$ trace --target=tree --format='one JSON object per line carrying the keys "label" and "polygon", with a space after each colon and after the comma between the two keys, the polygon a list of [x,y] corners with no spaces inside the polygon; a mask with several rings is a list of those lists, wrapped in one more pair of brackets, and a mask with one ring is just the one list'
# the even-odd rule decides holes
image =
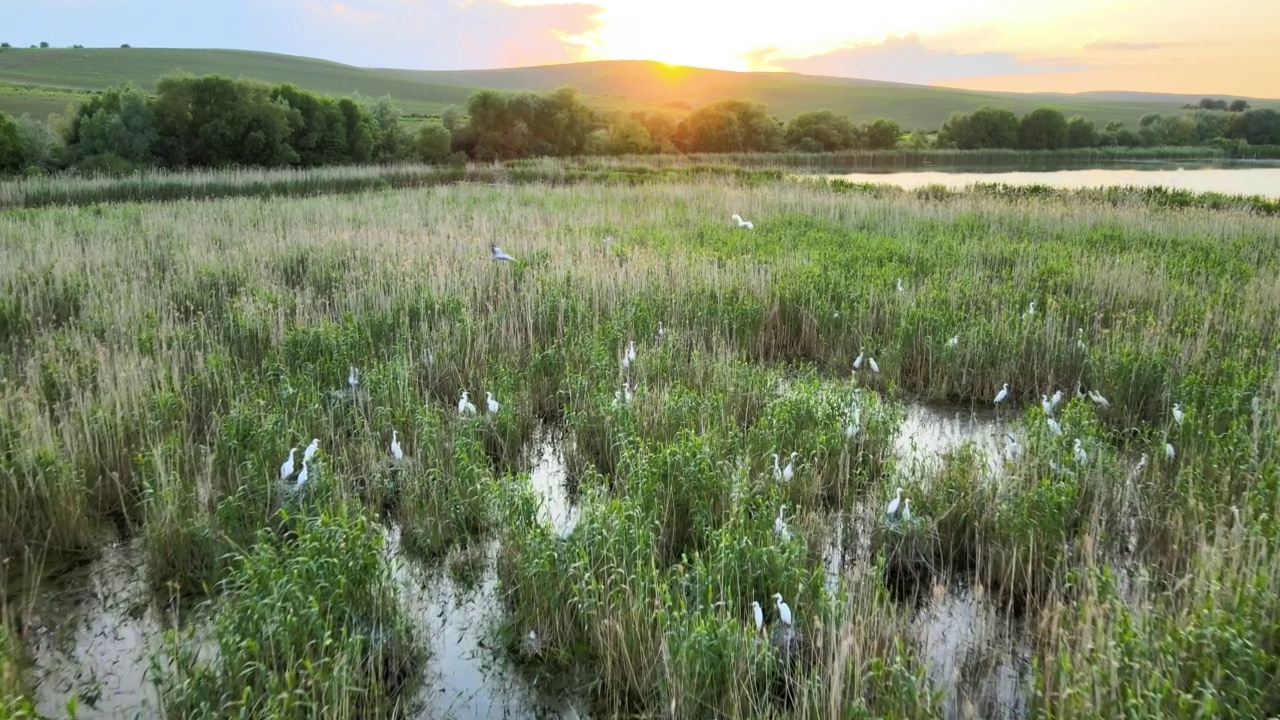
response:
{"label": "tree", "polygon": [[1236,99],[1231,102],[1228,107],[1228,111],[1234,113],[1239,113],[1248,110],[1250,106],[1246,100],[1240,99]]}
{"label": "tree", "polygon": [[122,87],[112,87],[79,106],[62,130],[63,139],[71,162],[79,162],[95,156],[110,154],[129,164],[150,164],[155,160],[159,137],[150,100],[145,92],[130,84]]}
{"label": "tree", "polygon": [[42,40],[39,44],[40,49],[41,48],[45,48],[45,49],[49,48],[49,43]]}
{"label": "tree", "polygon": [[0,48],[6,49],[11,48],[11,44],[8,42],[0,42]]}
{"label": "tree", "polygon": [[412,153],[412,138],[401,122],[401,113],[388,95],[366,105],[365,110],[370,115],[373,146],[371,159],[376,162],[392,162],[408,158]]}
{"label": "tree", "polygon": [[1077,115],[1067,120],[1067,147],[1074,148],[1083,148],[1092,147],[1097,144],[1097,136],[1094,123],[1082,116]]}
{"label": "tree", "polygon": [[1018,144],[1018,137],[1020,124],[1016,115],[1009,110],[989,107],[984,107],[972,113],[953,113],[939,131],[937,141],[938,147],[952,147],[960,149],[1016,148]]}
{"label": "tree", "polygon": [[350,161],[356,163],[368,162],[372,159],[374,150],[374,120],[353,98],[340,98],[337,103],[338,111],[342,117],[347,147]]}
{"label": "tree", "polygon": [[26,166],[25,159],[22,153],[22,143],[18,124],[13,118],[6,114],[0,112],[0,173],[14,173]]}
{"label": "tree", "polygon": [[290,130],[289,143],[298,157],[297,165],[312,167],[342,163],[351,160],[347,138],[346,120],[334,99],[319,96],[290,84],[284,84],[273,89],[269,95],[274,102],[282,102],[289,106],[288,121]]}
{"label": "tree", "polygon": [[34,119],[28,114],[23,114],[17,121],[22,155],[25,166],[51,169],[53,165],[55,144],[55,138],[54,134],[47,124]]}
{"label": "tree", "polygon": [[1273,109],[1252,109],[1241,113],[1235,127],[1235,135],[1243,139],[1251,145],[1271,145],[1280,144],[1280,112]]}
{"label": "tree", "polygon": [[1184,114],[1170,115],[1162,117],[1160,124],[1160,134],[1163,138],[1162,143],[1177,146],[1193,145],[1197,138],[1197,125],[1194,119]]}
{"label": "tree", "polygon": [[607,118],[605,125],[605,136],[600,151],[606,154],[614,155],[645,154],[651,152],[653,147],[649,134],[642,120],[643,114],[639,113],[626,114],[616,113]]}
{"label": "tree", "polygon": [[414,153],[420,160],[430,163],[442,163],[451,156],[451,133],[443,124],[437,121],[429,121],[421,126],[415,136],[414,143]]}
{"label": "tree", "polygon": [[858,129],[849,118],[828,110],[819,110],[801,113],[787,124],[785,132],[786,146],[806,152],[830,152],[853,149],[858,143]]}
{"label": "tree", "polygon": [[871,150],[882,150],[895,148],[902,134],[901,128],[896,121],[880,118],[861,127],[859,133],[862,147]]}
{"label": "tree", "polygon": [[1061,112],[1052,108],[1037,108],[1023,117],[1018,129],[1019,147],[1028,150],[1057,150],[1067,147],[1069,136],[1067,120]]}
{"label": "tree", "polygon": [[776,119],[768,115],[767,107],[761,103],[738,100],[724,100],[699,108],[680,122],[673,137],[676,146],[685,152],[721,153],[726,152],[771,152],[781,148],[784,137],[783,127]]}
{"label": "tree", "polygon": [[290,145],[290,105],[271,98],[271,87],[261,83],[215,75],[196,77],[188,75],[169,75],[160,80],[153,105],[159,140],[158,147],[161,160],[169,166],[223,167],[232,165],[273,167],[295,164],[299,157]]}
{"label": "tree", "polygon": [[126,43],[125,43],[120,46],[121,49],[127,49],[131,48],[130,44]]}

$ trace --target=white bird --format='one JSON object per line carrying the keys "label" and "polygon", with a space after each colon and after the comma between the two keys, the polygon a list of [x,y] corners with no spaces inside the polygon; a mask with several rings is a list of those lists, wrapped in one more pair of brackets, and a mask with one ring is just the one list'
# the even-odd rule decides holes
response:
{"label": "white bird", "polygon": [[486,404],[488,413],[495,414],[499,411],[500,407],[499,403],[494,398],[491,392],[486,392]]}
{"label": "white bird", "polygon": [[1020,448],[1015,438],[1010,434],[1006,433],[1007,442],[1006,447],[1006,452],[1010,457],[1012,459],[1017,459],[1020,452]]}
{"label": "white bird", "polygon": [[1030,302],[1027,310],[1024,314],[1024,318],[1029,319],[1035,316],[1036,310],[1036,304],[1033,300],[1032,302]]}
{"label": "white bird", "polygon": [[904,289],[901,278],[897,278],[896,285],[896,289],[898,293],[904,292]]}
{"label": "white bird", "polygon": [[1082,442],[1080,439],[1076,439],[1073,444],[1073,451],[1074,459],[1077,464],[1086,464],[1088,460],[1087,452],[1082,448]]}
{"label": "white bird", "polygon": [[304,460],[302,467],[295,484],[295,489],[300,488],[307,480],[309,476],[309,469],[306,461]]}
{"label": "white bird", "polygon": [[759,633],[763,631],[763,614],[762,609],[758,601],[753,601],[752,606],[753,618],[755,626],[756,632]]}
{"label": "white bird", "polygon": [[352,391],[356,390],[359,384],[359,374],[357,368],[354,366],[350,366],[349,370],[348,381],[349,386]]}
{"label": "white bird", "polygon": [[910,506],[911,506],[911,502],[910,498],[905,498],[902,514],[902,521],[905,523],[910,523],[912,516]]}
{"label": "white bird", "polygon": [[1063,432],[1057,420],[1049,416],[1046,420],[1050,432],[1054,437],[1058,437],[1062,436]]}
{"label": "white bird", "polygon": [[1053,405],[1045,394],[1042,394],[1042,408],[1046,416],[1051,416],[1054,409]]}
{"label": "white bird", "polygon": [[1092,389],[1088,393],[1089,397],[1099,406],[1103,408],[1109,408],[1110,405],[1108,400],[1100,393]]}
{"label": "white bird", "polygon": [[778,515],[775,519],[774,526],[774,532],[785,542],[790,540],[790,533],[784,518],[785,505],[782,505],[779,510]]}
{"label": "white bird", "polygon": [[1008,390],[1009,386],[1008,383],[1005,383],[1000,391],[996,395],[993,402],[996,404],[1003,402],[1008,396]]}
{"label": "white bird", "polygon": [[784,602],[780,593],[775,593],[774,597],[780,620],[785,626],[792,626],[792,614],[788,605]]}
{"label": "white bird", "polygon": [[860,369],[863,361],[863,357],[864,349],[860,347],[860,351],[853,363],[853,367],[855,371]]}
{"label": "white bird", "polygon": [[1060,403],[1063,398],[1063,393],[1059,390],[1054,393],[1050,400],[1050,407],[1053,411]]}
{"label": "white bird", "polygon": [[491,243],[491,253],[493,261],[515,261],[515,258],[505,252],[499,247]]}
{"label": "white bird", "polygon": [[744,220],[740,215],[735,213],[732,217],[733,220],[736,221],[738,227],[744,227],[749,230],[754,228],[753,224],[749,221]]}
{"label": "white bird", "polygon": [[876,360],[872,357],[868,357],[867,360],[869,366],[873,373],[879,374],[879,368]]}
{"label": "white bird", "polygon": [[1077,328],[1077,345],[1078,349],[1082,352],[1087,352],[1087,346],[1083,338],[1083,332],[1082,328]]}
{"label": "white bird", "polygon": [[623,387],[623,397],[626,403],[630,404],[633,399],[633,391],[629,381],[625,381]]}
{"label": "white bird", "polygon": [[397,462],[403,460],[403,454],[401,446],[398,440],[397,430],[393,429],[393,437],[390,446],[390,450],[393,457]]}
{"label": "white bird", "polygon": [[636,349],[634,341],[629,341],[624,356],[628,366],[636,360],[637,356]]}
{"label": "white bird", "polygon": [[793,452],[790,457],[787,465],[783,468],[782,475],[782,480],[785,482],[790,482],[794,476],[794,466],[793,468],[794,461],[798,456],[798,452]]}
{"label": "white bird", "polygon": [[773,477],[775,481],[782,481],[782,470],[779,461],[779,457],[777,453],[772,453],[773,463]]}
{"label": "white bird", "polygon": [[1172,410],[1173,418],[1177,424],[1181,425],[1184,417],[1183,411],[1180,403],[1174,403]]}
{"label": "white bird", "polygon": [[886,515],[892,517],[897,514],[902,498],[903,489],[899,486],[896,490],[896,495],[889,503],[886,509]]}
{"label": "white bird", "polygon": [[294,458],[297,448],[295,447],[290,450],[287,460],[280,466],[280,478],[285,479],[291,475],[292,475],[294,468]]}
{"label": "white bird", "polygon": [[474,414],[477,412],[474,404],[470,402],[468,391],[463,390],[457,406],[459,414]]}
{"label": "white bird", "polygon": [[1171,460],[1174,459],[1176,454],[1173,445],[1170,443],[1166,442],[1165,447],[1165,453],[1167,458]]}
{"label": "white bird", "polygon": [[947,347],[952,348],[957,347],[959,342],[959,335],[953,335],[946,343]]}
{"label": "white bird", "polygon": [[303,461],[304,467],[308,461],[309,462],[318,450],[319,442],[318,438],[313,438],[310,444],[304,449]]}
{"label": "white bird", "polygon": [[662,322],[660,320],[657,324],[657,338],[660,342],[664,339],[665,335],[665,330]]}
{"label": "white bird", "polygon": [[1148,462],[1148,455],[1144,452],[1140,457],[1138,462],[1135,468],[1135,472],[1140,472],[1147,466]]}
{"label": "white bird", "polygon": [[846,439],[853,439],[860,433],[861,427],[860,422],[854,420],[848,424],[845,430]]}

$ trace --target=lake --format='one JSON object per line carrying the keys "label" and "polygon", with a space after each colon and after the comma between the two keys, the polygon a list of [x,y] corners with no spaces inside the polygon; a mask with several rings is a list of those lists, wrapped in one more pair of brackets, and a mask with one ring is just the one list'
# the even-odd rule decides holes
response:
{"label": "lake", "polygon": [[991,171],[907,170],[888,172],[865,172],[824,175],[857,183],[888,184],[910,189],[936,184],[954,188],[960,188],[979,183],[1002,183],[1012,185],[1045,185],[1064,188],[1085,188],[1111,186],[1162,187],[1199,192],[1214,192],[1232,195],[1260,195],[1280,199],[1280,167],[1274,164],[1224,167],[1189,163],[1161,164],[1100,169],[1065,169],[1034,171]]}

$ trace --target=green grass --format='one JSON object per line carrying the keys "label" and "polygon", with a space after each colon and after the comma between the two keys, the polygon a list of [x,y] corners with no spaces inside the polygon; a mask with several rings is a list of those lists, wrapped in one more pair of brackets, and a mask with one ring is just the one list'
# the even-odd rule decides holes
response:
{"label": "green grass", "polygon": [[[429,71],[359,68],[317,59],[239,50],[139,48],[23,49],[0,50],[0,83],[38,87],[37,96],[0,93],[0,110],[11,114],[61,112],[66,108],[57,96],[67,90],[94,91],[129,82],[151,90],[161,75],[176,70],[200,74],[215,73],[279,83],[288,82],[316,92],[339,95],[392,96],[404,112],[435,115],[450,105],[464,106],[470,93],[479,88],[546,91],[565,85],[577,86],[593,105],[610,109],[639,109],[681,115],[701,105],[723,99],[748,99],[767,103],[772,113],[785,120],[807,110],[832,109],[863,123],[883,116],[897,120],[905,128],[938,128],[953,111],[971,111],[988,104],[1023,114],[1041,106],[1055,107],[1069,116],[1081,114],[1101,126],[1114,119],[1133,127],[1146,112],[1174,112],[1199,96],[1145,94],[1117,95],[1083,94],[1079,95],[999,93],[783,73],[737,73],[635,61],[575,63],[542,67],[468,71]],[[1267,100],[1252,104],[1268,107]]]}
{"label": "green grass", "polygon": [[[61,179],[85,204],[6,209],[0,225],[0,554],[91,555],[104,525],[140,536],[151,585],[206,602],[168,641],[153,673],[168,716],[391,716],[403,710],[404,689],[433,677],[383,537],[416,562],[439,567],[496,542],[498,590],[492,649],[537,677],[554,677],[598,716],[940,718],[959,681],[937,677],[916,607],[943,586],[980,588],[1019,648],[987,643],[982,652],[1030,654],[1025,701],[1049,717],[1267,717],[1280,709],[1268,679],[1280,671],[1280,566],[1274,510],[1280,498],[1275,347],[1280,343],[1280,218],[1268,201],[1153,189],[1068,192],[999,186],[910,192],[786,178],[780,172],[520,163],[459,182],[324,195],[176,197],[149,203],[108,196],[111,181]],[[1005,382],[1012,401],[999,415],[1022,449],[992,473],[974,445],[958,445],[928,467],[901,463],[893,450],[908,403],[921,400],[984,408]],[[578,515],[571,533],[546,525],[528,479],[540,426],[560,439]],[[316,437],[320,447],[301,490],[277,479],[281,461]],[[913,500],[911,521],[888,521],[881,510],[897,485]],[[165,177],[163,183],[253,185],[262,175]],[[1038,398],[1057,389],[1067,394],[1051,434]],[[774,481],[771,454],[798,453],[793,481]],[[779,592],[796,615],[793,631],[779,627],[771,598]],[[750,602],[764,605],[767,633],[752,633]],[[488,260],[490,241],[521,259],[509,265]],[[1109,409],[1074,394],[1078,383],[1107,396]],[[455,403],[466,389],[482,413],[461,416]],[[879,373],[850,368],[861,351],[878,359]],[[344,389],[349,366],[362,370],[358,392]],[[402,463],[388,456],[393,429],[406,453]],[[502,403],[498,414],[483,413],[485,391]],[[852,556],[831,572],[830,546]],[[734,227],[731,212],[752,218],[753,232]],[[784,504],[790,538],[773,530]],[[633,365],[620,362],[629,341],[638,349]]]}

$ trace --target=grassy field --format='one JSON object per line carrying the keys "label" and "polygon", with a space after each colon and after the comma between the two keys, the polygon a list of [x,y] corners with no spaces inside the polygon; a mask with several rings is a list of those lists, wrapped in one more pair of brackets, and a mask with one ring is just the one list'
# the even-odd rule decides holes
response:
{"label": "grassy field", "polygon": [[[859,123],[885,116],[899,121],[905,128],[937,128],[954,111],[971,111],[985,105],[1006,107],[1020,114],[1042,106],[1056,107],[1069,116],[1081,114],[1101,125],[1119,119],[1132,127],[1147,112],[1172,112],[1199,97],[1169,95],[1029,94],[980,92],[862,80],[777,73],[737,73],[635,61],[579,63],[540,67],[471,71],[426,71],[365,69],[317,59],[248,51],[150,48],[18,49],[0,50],[0,83],[35,86],[46,95],[61,90],[96,91],[128,81],[150,90],[161,75],[177,69],[197,74],[216,73],[277,83],[289,82],[313,91],[341,95],[392,96],[406,113],[437,114],[450,105],[463,105],[474,89],[549,90],[565,85],[577,86],[598,107],[623,110],[640,109],[675,114],[721,99],[750,99],[766,103],[774,114],[785,120],[807,110],[828,109],[846,113]],[[61,112],[66,104],[54,107],[53,98],[41,103],[0,90],[0,110],[11,114]]]}
{"label": "grassy field", "polygon": [[[432,662],[399,596],[385,538],[394,530],[405,556],[430,566],[478,543],[496,543],[500,607],[490,651],[586,702],[597,716],[762,718],[991,717],[1005,714],[992,696],[948,704],[962,678],[940,675],[914,628],[923,599],[949,588],[980,588],[996,623],[1025,646],[1026,682],[1008,689],[1028,715],[1058,718],[1266,717],[1280,712],[1280,556],[1276,543],[1280,220],[1243,203],[1161,202],[1159,193],[1058,193],[1039,188],[901,192],[761,174],[592,178],[563,184],[545,163],[546,182],[478,182],[286,199],[253,197],[4,210],[0,232],[0,556],[91,556],[107,537],[139,537],[150,585],[204,604],[168,635],[151,675],[168,717],[396,717]],[[975,442],[951,447],[930,466],[904,462],[894,450],[904,415],[919,401],[987,411],[1004,383],[1010,390],[987,434],[1017,438],[990,467]],[[529,475],[536,439],[551,434],[563,450],[578,519],[570,531],[547,525]],[[22,617],[9,610],[0,637],[0,707],[18,707],[31,684],[21,674]],[[305,483],[279,478],[282,461],[317,438]],[[911,501],[911,518],[884,516],[895,486]],[[778,480],[771,454],[795,454],[793,480]],[[1040,400],[1058,390],[1064,395],[1053,431]],[[488,259],[492,241],[520,259],[507,265]],[[773,593],[788,603],[794,623],[782,625]],[[752,601],[763,606],[764,632],[753,630]],[[746,231],[728,219],[736,211],[755,223]],[[463,390],[479,412],[459,412]]]}

